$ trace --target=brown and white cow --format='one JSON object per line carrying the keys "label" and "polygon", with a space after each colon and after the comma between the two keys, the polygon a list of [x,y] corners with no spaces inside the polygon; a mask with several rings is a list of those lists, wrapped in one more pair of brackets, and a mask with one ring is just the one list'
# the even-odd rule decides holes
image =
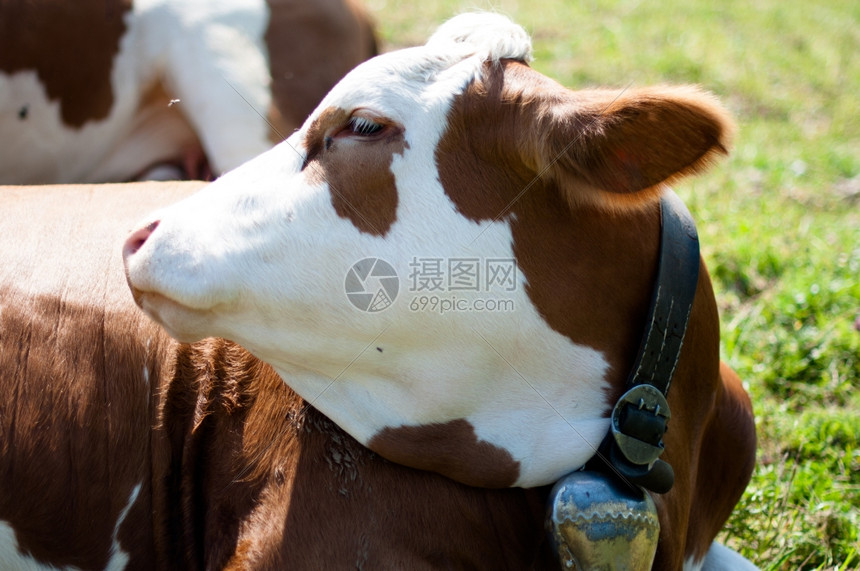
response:
{"label": "brown and white cow", "polygon": [[[608,413],[622,392],[640,342],[655,276],[660,230],[658,199],[669,181],[700,171],[728,148],[732,122],[713,97],[691,86],[570,91],[529,68],[530,38],[501,15],[462,15],[443,26],[426,45],[384,55],[358,66],[328,94],[303,127],[286,141],[185,200],[146,218],[125,244],[125,265],[136,302],[174,337],[187,343],[212,335],[233,340],[270,365],[290,387],[365,446],[394,462],[439,473],[465,484],[492,488],[545,486],[585,464],[608,431]],[[673,490],[655,497],[662,529],[655,569],[699,568],[747,482],[754,462],[755,438],[750,402],[736,375],[719,361],[719,324],[712,288],[703,267],[669,400],[672,416],[664,457],[677,474]],[[501,260],[513,262],[513,278],[500,284],[481,282]],[[435,284],[429,277],[442,279],[436,302],[425,293]],[[711,563],[719,565],[726,550],[711,550]]]}
{"label": "brown and white cow", "polygon": [[376,53],[375,40],[367,15],[354,0],[222,0],[218,1],[150,0],[15,0],[0,3],[0,183],[15,184],[123,181],[143,177],[196,177],[228,171],[279,142],[303,122],[327,91],[351,68]]}
{"label": "brown and white cow", "polygon": [[[184,340],[214,332],[241,342],[273,368],[227,340],[176,343],[137,309],[126,289],[119,249],[135,219],[197,191],[194,183],[0,190],[0,389],[6,396],[0,400],[0,568],[436,568],[552,568],[543,528],[545,486],[590,455],[580,448],[595,447],[636,348],[651,290],[659,231],[653,186],[696,168],[725,142],[726,119],[713,100],[696,91],[666,88],[622,94],[566,91],[525,66],[529,44],[522,31],[503,20],[483,15],[471,31],[470,16],[451,22],[425,47],[384,56],[353,72],[290,141],[147,220],[125,244],[126,270],[138,301]],[[681,360],[669,397],[673,414],[664,457],[676,468],[675,488],[656,499],[663,528],[655,569],[740,567],[737,556],[711,542],[745,486],[753,463],[754,437],[749,402],[736,376],[718,362],[716,309],[706,273],[702,272]],[[516,261],[514,283],[504,280],[505,311],[440,311],[404,300],[409,262],[449,258]],[[370,269],[354,262],[370,255],[388,260],[404,279],[399,296],[385,311],[359,311],[345,293],[351,277]],[[630,191],[625,202],[606,207],[612,191]],[[476,296],[458,289],[460,299],[477,303]]]}

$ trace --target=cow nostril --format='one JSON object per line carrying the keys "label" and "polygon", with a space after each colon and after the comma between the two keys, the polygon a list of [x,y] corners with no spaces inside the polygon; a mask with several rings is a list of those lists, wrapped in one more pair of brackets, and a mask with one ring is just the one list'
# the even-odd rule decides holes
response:
{"label": "cow nostril", "polygon": [[159,225],[159,221],[154,221],[146,226],[133,232],[126,241],[123,248],[123,257],[126,258],[136,253],[143,245],[149,237]]}

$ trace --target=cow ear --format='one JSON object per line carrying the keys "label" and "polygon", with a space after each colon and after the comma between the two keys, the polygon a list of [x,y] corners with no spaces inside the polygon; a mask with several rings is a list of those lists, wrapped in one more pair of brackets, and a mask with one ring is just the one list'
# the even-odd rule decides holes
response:
{"label": "cow ear", "polygon": [[554,178],[571,206],[590,203],[614,209],[635,207],[646,204],[659,195],[663,187],[682,177],[700,172],[721,155],[727,154],[734,127],[730,116],[713,96],[694,87],[657,87],[622,91],[603,90],[568,92],[565,97],[553,94],[553,104],[547,107],[539,120],[544,135],[533,149],[536,168]]}

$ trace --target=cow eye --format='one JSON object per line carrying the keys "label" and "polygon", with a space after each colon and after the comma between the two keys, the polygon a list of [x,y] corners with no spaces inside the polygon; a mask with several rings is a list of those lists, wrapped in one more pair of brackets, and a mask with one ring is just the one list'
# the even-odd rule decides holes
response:
{"label": "cow eye", "polygon": [[363,116],[354,115],[349,119],[348,126],[349,130],[354,134],[361,137],[369,137],[381,131],[385,127],[383,125]]}

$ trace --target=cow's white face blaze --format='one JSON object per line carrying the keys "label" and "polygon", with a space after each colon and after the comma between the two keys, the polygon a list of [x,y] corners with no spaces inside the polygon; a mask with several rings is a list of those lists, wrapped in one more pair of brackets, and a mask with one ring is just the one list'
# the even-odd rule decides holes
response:
{"label": "cow's white face blaze", "polygon": [[[470,484],[500,486],[545,484],[582,465],[592,454],[607,430],[608,402],[628,357],[622,356],[641,325],[625,323],[649,294],[653,246],[607,259],[601,248],[582,243],[620,212],[645,212],[665,180],[696,168],[720,145],[727,124],[713,103],[697,92],[679,91],[668,105],[662,92],[642,92],[626,107],[615,92],[570,93],[524,66],[531,47],[524,31],[500,16],[467,15],[448,22],[426,46],[383,55],[356,68],[329,94],[300,130],[279,146],[226,175],[196,195],[152,216],[126,245],[126,268],[138,303],[180,341],[220,335],[238,342],[275,368],[295,390],[359,440],[392,460],[440,472]],[[351,266],[368,257],[389,263],[399,276],[399,296],[383,311],[361,311],[346,296],[345,281]],[[466,287],[453,287],[450,270],[461,262],[486,273],[492,262],[510,261],[514,271],[500,292],[474,272]],[[668,130],[668,151],[655,151],[638,120],[663,121],[673,114],[689,127]],[[570,259],[581,248],[607,266],[624,266],[613,274]],[[421,282],[421,263],[438,269],[437,282]],[[592,302],[594,287],[610,296],[603,305]],[[574,160],[560,156],[568,141],[574,141]],[[627,294],[624,287],[642,284],[642,293]],[[627,229],[628,244],[636,242],[635,232]]]}

